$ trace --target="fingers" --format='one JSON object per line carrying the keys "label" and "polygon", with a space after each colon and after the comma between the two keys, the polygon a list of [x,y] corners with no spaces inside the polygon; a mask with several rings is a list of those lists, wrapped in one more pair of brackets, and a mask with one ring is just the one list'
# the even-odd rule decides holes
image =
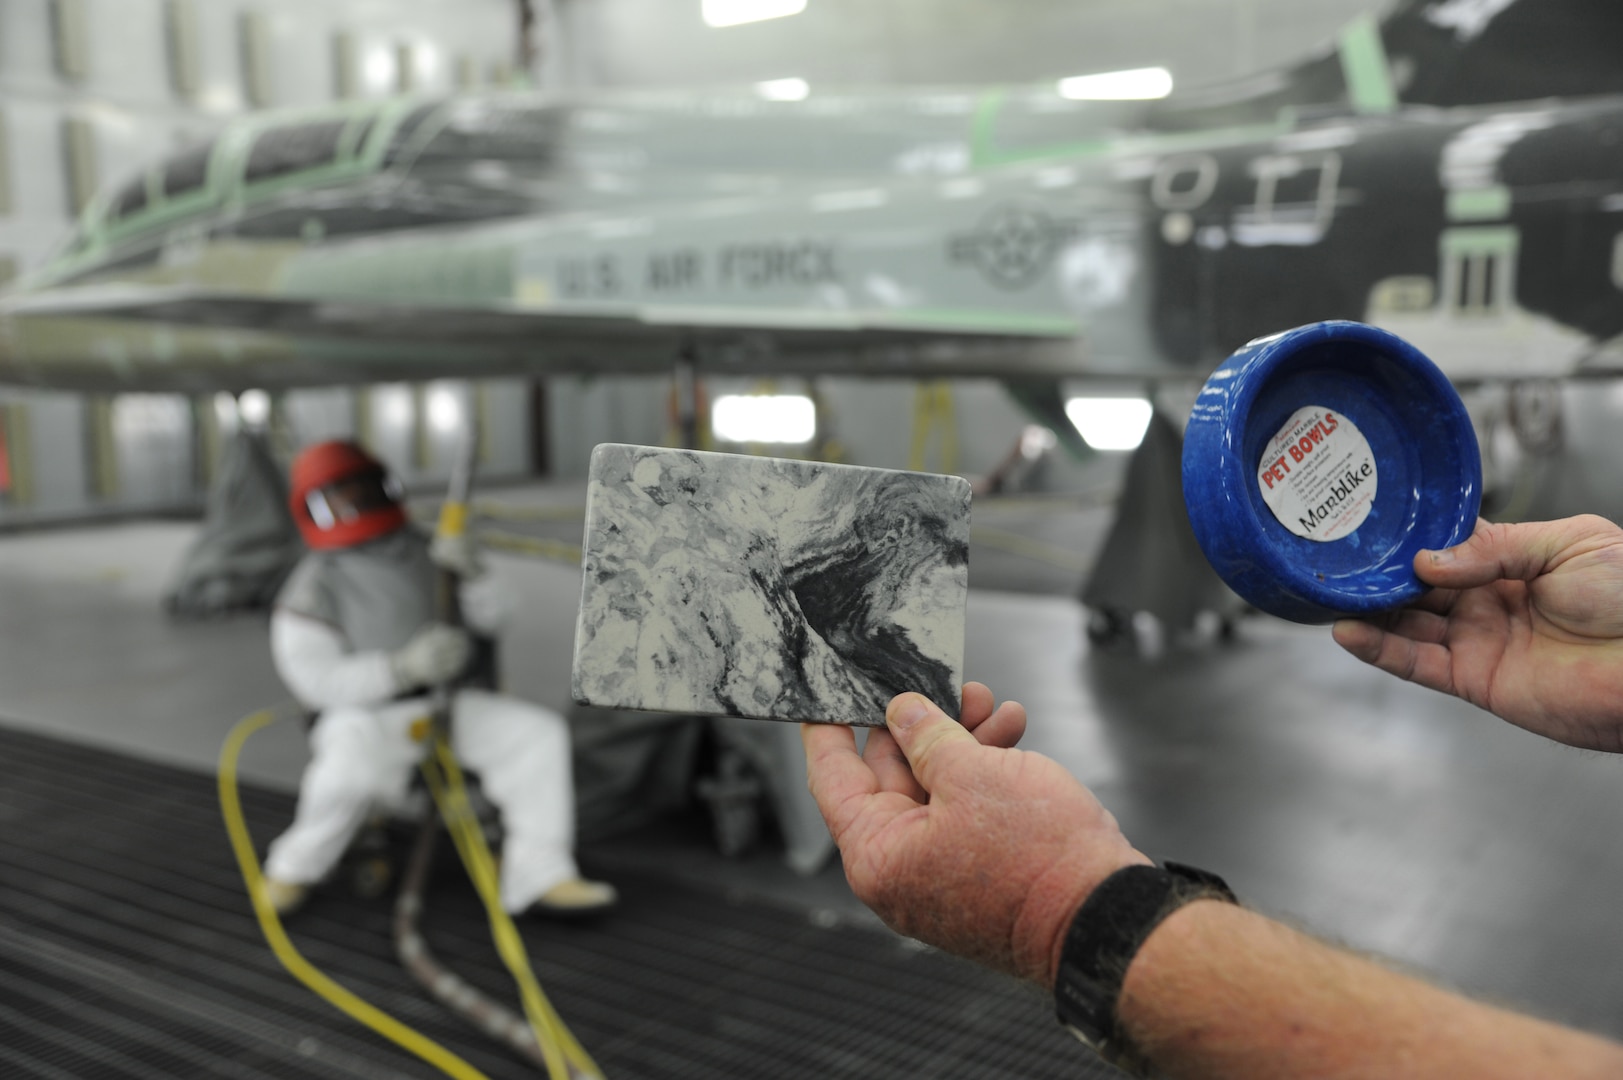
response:
{"label": "fingers", "polygon": [[995,700],[991,691],[986,685],[978,682],[968,682],[963,686],[960,722],[965,729],[972,732],[981,744],[1007,748],[1015,745],[1024,734],[1026,719],[1024,707],[1015,702],[1006,702],[994,709]]}
{"label": "fingers", "polygon": [[1336,621],[1332,627],[1332,639],[1346,651],[1366,663],[1373,663],[1386,633],[1382,628],[1369,621],[1348,618]]}
{"label": "fingers", "polygon": [[1371,662],[1378,649],[1378,642],[1384,631],[1373,623],[1362,619],[1342,618],[1332,624],[1332,638],[1343,649],[1366,663]]}
{"label": "fingers", "polygon": [[1347,619],[1336,622],[1331,630],[1334,640],[1355,657],[1388,673],[1434,690],[1452,692],[1452,656],[1447,646],[1441,643],[1446,624],[1445,620],[1425,613],[1413,612],[1416,617],[1415,634],[1410,636],[1396,630],[1387,631],[1369,622]]}
{"label": "fingers", "polygon": [[983,746],[991,746],[1008,749],[1016,746],[1025,733],[1027,722],[1026,710],[1020,703],[1011,701],[1004,703],[985,721],[977,727],[973,733],[976,740]]}
{"label": "fingers", "polygon": [[1360,659],[1371,663],[1380,650],[1387,635],[1396,635],[1418,643],[1442,644],[1446,641],[1450,621],[1441,615],[1417,609],[1403,609],[1368,619],[1340,619],[1332,626],[1332,637],[1344,649]]}
{"label": "fingers", "polygon": [[920,803],[928,802],[928,794],[919,784],[907,759],[887,729],[876,728],[870,730],[861,756],[876,776],[878,790],[900,794]]}
{"label": "fingers", "polygon": [[[1026,712],[1018,702],[1007,702],[995,708],[991,690],[982,683],[972,682],[964,685],[959,723],[983,745],[1010,748],[1016,745],[1025,732]],[[888,729],[871,729],[861,756],[877,776],[878,790],[903,795],[919,803],[927,803],[929,796],[916,777],[911,764]]]}
{"label": "fingers", "polygon": [[993,713],[995,701],[992,692],[985,684],[977,682],[968,682],[963,685],[961,695],[960,722],[966,730],[973,731]]}
{"label": "fingers", "polygon": [[1411,604],[1411,608],[1427,611],[1440,615],[1445,615],[1451,612],[1460,594],[1458,589],[1434,587],[1422,595]]}
{"label": "fingers", "polygon": [[807,760],[808,787],[836,841],[844,834],[879,787],[874,771],[856,751],[854,732],[846,725],[824,724],[802,724],[801,729]]}
{"label": "fingers", "polygon": [[1421,550],[1414,558],[1415,573],[1426,583],[1456,589],[1471,588],[1504,579],[1530,581],[1554,568],[1575,550],[1583,550],[1602,537],[1614,537],[1618,528],[1603,518],[1588,515],[1547,522],[1497,524],[1480,521],[1473,535],[1460,545],[1440,550]]}
{"label": "fingers", "polygon": [[934,792],[945,759],[950,758],[955,750],[978,746],[975,737],[926,698],[916,693],[904,693],[892,699],[887,709],[886,717],[888,729],[910,764],[913,774],[925,791]]}

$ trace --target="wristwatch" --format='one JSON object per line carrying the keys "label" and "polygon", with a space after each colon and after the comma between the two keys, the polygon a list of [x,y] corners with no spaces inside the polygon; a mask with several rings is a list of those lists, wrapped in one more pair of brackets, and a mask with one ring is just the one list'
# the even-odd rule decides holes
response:
{"label": "wristwatch", "polygon": [[1135,1076],[1149,1076],[1147,1062],[1117,1024],[1116,1007],[1123,980],[1134,955],[1159,923],[1184,904],[1199,899],[1217,899],[1233,903],[1238,901],[1226,883],[1217,875],[1172,861],[1155,866],[1136,865],[1119,869],[1094,888],[1077,913],[1068,930],[1055,981],[1054,994],[1059,1022],[1108,1062]]}

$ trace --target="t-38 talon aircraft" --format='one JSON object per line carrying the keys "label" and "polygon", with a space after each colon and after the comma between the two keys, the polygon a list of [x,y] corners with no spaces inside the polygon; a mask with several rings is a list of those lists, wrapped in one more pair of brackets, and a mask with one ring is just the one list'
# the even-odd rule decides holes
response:
{"label": "t-38 talon aircraft", "polygon": [[0,301],[0,380],[68,388],[210,390],[515,373],[672,371],[997,377],[1070,436],[1058,407],[1062,384],[1094,377],[1197,382],[1238,344],[1264,333],[1328,317],[1372,321],[1416,342],[1468,392],[1484,443],[1490,511],[1527,516],[1586,509],[1623,517],[1623,468],[1610,440],[1623,410],[1623,382],[1572,381],[1623,372],[1623,8],[1610,0],[1403,0],[1384,16],[1352,24],[1334,48],[1298,66],[1152,103],[1069,101],[1053,89],[818,94],[803,102],[667,93],[570,100],[507,93],[345,104],[298,114],[253,114],[111,191],[88,212],[59,256]]}

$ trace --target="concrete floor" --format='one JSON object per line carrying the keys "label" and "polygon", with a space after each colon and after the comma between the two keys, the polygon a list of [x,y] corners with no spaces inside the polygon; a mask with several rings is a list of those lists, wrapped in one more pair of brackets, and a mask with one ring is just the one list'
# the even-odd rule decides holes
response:
{"label": "concrete floor", "polygon": [[[1379,955],[1468,992],[1623,1038],[1623,925],[1615,901],[1623,886],[1623,760],[1551,745],[1454,700],[1406,685],[1362,666],[1336,649],[1325,629],[1247,618],[1234,642],[1175,641],[1147,652],[1094,650],[1072,593],[1105,520],[1099,507],[977,504],[977,524],[993,529],[972,552],[967,675],[1025,703],[1032,717],[1026,747],[1053,756],[1096,791],[1140,849],[1221,872],[1249,904],[1329,938]],[[158,599],[193,526],[164,521],[0,536],[0,721],[210,772],[224,737],[239,716],[285,699],[269,663],[262,617],[179,623],[163,615]],[[499,554],[492,560],[518,597],[519,619],[505,646],[510,689],[557,708],[566,707],[578,570]],[[642,860],[816,909],[856,910],[836,867],[811,879],[798,878],[771,859],[724,860],[690,832],[610,844],[587,854],[598,866]],[[291,790],[305,759],[301,733],[291,724],[256,735],[241,765],[244,780]],[[573,492],[541,489],[512,495],[520,503],[567,505]]]}

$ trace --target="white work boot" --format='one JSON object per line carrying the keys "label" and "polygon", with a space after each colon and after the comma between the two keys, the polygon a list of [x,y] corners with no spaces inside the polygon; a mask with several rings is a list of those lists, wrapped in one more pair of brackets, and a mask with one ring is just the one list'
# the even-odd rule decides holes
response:
{"label": "white work boot", "polygon": [[280,917],[288,916],[302,906],[309,894],[309,887],[302,884],[281,881],[270,877],[261,878],[261,894]]}
{"label": "white work boot", "polygon": [[528,913],[560,918],[580,917],[603,911],[617,904],[618,894],[614,887],[606,883],[589,881],[581,878],[571,878],[554,885],[534,901],[528,909]]}

